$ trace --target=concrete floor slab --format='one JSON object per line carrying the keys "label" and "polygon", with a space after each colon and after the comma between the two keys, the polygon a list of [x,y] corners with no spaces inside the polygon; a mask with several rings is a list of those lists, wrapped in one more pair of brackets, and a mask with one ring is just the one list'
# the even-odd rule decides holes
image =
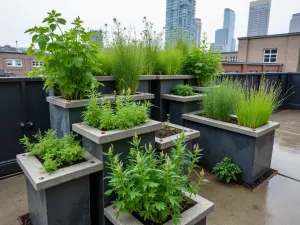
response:
{"label": "concrete floor slab", "polygon": [[275,113],[272,117],[272,121],[280,122],[280,128],[276,130],[272,160],[271,167],[279,171],[280,174],[287,176],[300,181],[300,120],[300,111],[285,110]]}

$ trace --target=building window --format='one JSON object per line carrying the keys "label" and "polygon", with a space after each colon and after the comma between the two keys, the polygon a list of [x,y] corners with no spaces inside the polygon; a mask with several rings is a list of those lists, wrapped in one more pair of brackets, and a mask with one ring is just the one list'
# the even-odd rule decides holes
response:
{"label": "building window", "polygon": [[277,49],[265,49],[264,52],[264,61],[262,62],[267,63],[276,63],[277,61]]}
{"label": "building window", "polygon": [[237,56],[231,56],[230,59],[231,62],[237,62]]}
{"label": "building window", "polygon": [[40,61],[33,60],[32,62],[32,66],[35,67],[41,67],[42,66],[42,62]]}
{"label": "building window", "polygon": [[22,60],[20,59],[7,59],[6,62],[8,67],[22,67]]}

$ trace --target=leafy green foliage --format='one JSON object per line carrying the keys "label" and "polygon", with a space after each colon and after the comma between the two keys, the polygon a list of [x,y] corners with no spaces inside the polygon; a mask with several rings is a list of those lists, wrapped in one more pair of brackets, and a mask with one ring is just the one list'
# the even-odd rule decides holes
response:
{"label": "leafy green foliage", "polygon": [[181,84],[177,85],[172,89],[174,90],[172,90],[175,95],[182,96],[190,96],[194,95],[193,89],[190,85],[186,84],[185,85]]}
{"label": "leafy green foliage", "polygon": [[182,65],[184,58],[184,56],[181,50],[175,47],[166,47],[164,51],[160,51],[159,53],[158,62],[158,68],[160,69],[159,73],[162,74],[171,75],[175,75],[180,73]]}
{"label": "leafy green foliage", "polygon": [[34,135],[34,140],[35,138],[36,143],[30,142],[29,138],[25,136],[19,140],[26,147],[26,151],[40,159],[44,161],[43,166],[44,170],[49,173],[53,172],[58,169],[58,167],[64,163],[72,164],[77,161],[82,160],[83,158],[84,149],[81,147],[79,142],[75,140],[74,136],[72,134],[66,135],[60,139],[56,137],[56,132],[51,130],[47,130],[44,135],[40,132]]}
{"label": "leafy green foliage", "polygon": [[281,90],[280,85],[276,85],[275,83],[269,81],[264,78],[263,77],[257,90],[253,85],[245,84],[245,91],[241,92],[241,96],[236,112],[237,117],[239,125],[252,128],[256,128],[267,124],[272,114],[280,105],[287,96],[287,95],[281,96]]}
{"label": "leafy green foliage", "polygon": [[144,102],[146,103],[131,101],[130,93],[131,93],[130,88],[125,95],[117,97],[115,104],[113,104],[108,100],[101,99],[100,104],[97,104],[97,99],[100,95],[94,89],[89,96],[90,100],[88,105],[86,109],[83,114],[84,121],[89,125],[96,128],[102,130],[123,129],[127,129],[144,123],[148,121],[149,117],[148,116],[149,109],[151,104],[148,102]]}
{"label": "leafy green foliage", "polygon": [[[113,155],[113,145],[107,154],[108,159],[107,166],[111,171],[106,179],[108,179],[110,189],[104,194],[109,195],[113,193],[117,193],[117,200],[113,202],[117,208],[117,212],[116,216],[118,217],[120,213],[126,211],[130,213],[136,212],[145,220],[149,219],[157,223],[162,223],[170,216],[173,220],[173,224],[178,224],[181,214],[181,204],[183,201],[183,192],[188,192],[192,195],[197,194],[199,185],[208,181],[203,178],[204,174],[203,169],[199,175],[194,170],[197,166],[196,164],[200,157],[200,152],[197,145],[191,153],[186,149],[186,140],[183,132],[175,142],[176,146],[172,149],[170,156],[166,155],[162,152],[160,154],[155,151],[150,144],[146,147],[141,147],[139,138],[135,135],[131,143],[132,145],[126,164],[119,160],[119,155]],[[192,173],[195,173],[198,179],[193,182],[191,178]],[[187,173],[184,172],[184,168],[187,168]]]}
{"label": "leafy green foliage", "polygon": [[213,88],[207,88],[205,91],[205,96],[203,99],[203,105],[204,115],[209,118],[227,122],[230,121],[230,115],[235,112],[240,100],[240,94],[242,89],[240,83],[231,79],[225,76],[220,82],[216,88],[217,80],[215,79],[210,82],[210,86]]}
{"label": "leafy green foliage", "polygon": [[225,157],[221,162],[217,163],[215,167],[213,169],[213,173],[218,177],[223,180],[225,180],[228,184],[233,178],[233,180],[237,180],[237,174],[241,173],[242,172],[240,168],[233,163],[231,158]]}
{"label": "leafy green foliage", "polygon": [[189,52],[183,63],[182,70],[184,74],[193,75],[195,75],[198,81],[198,86],[203,86],[207,84],[213,77],[217,75],[218,72],[222,72],[222,65],[221,67],[222,56],[221,54],[217,54],[212,51],[207,41],[207,37],[204,33],[204,37],[202,41],[200,46],[196,47],[195,47],[190,51]]}
{"label": "leafy green foliage", "polygon": [[161,130],[162,135],[164,135],[168,132],[172,132],[176,129],[174,127],[170,126],[170,114],[167,114],[167,119],[165,123],[163,123]]}
{"label": "leafy green foliage", "polygon": [[62,18],[60,13],[56,13],[53,9],[43,21],[44,26],[36,26],[26,31],[25,33],[29,33],[32,37],[32,42],[27,51],[28,55],[36,55],[36,60],[43,62],[43,66],[28,73],[31,77],[40,76],[45,80],[44,88],[47,90],[56,86],[63,98],[70,100],[80,99],[84,98],[84,94],[91,84],[97,85],[97,82],[93,76],[93,73],[98,73],[101,71],[99,62],[97,58],[97,54],[100,48],[98,43],[93,42],[90,38],[92,33],[86,31],[82,26],[83,21],[78,17],[72,22],[73,27],[67,31],[63,31],[63,26],[67,23],[65,19]]}

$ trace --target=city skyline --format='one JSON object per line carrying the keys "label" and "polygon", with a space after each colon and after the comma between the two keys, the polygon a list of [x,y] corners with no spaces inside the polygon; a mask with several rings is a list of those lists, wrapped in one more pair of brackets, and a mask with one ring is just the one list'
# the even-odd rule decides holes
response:
{"label": "city skyline", "polygon": [[[84,26],[94,29],[104,28],[104,24],[111,25],[114,17],[121,21],[123,25],[127,26],[131,24],[139,33],[143,28],[142,20],[144,16],[153,23],[155,28],[158,32],[162,30],[165,25],[165,17],[166,1],[156,0],[149,1],[147,0],[130,0],[126,1],[117,0],[111,1],[105,0],[101,1],[91,0],[87,2],[83,2],[79,0],[67,0],[63,2],[55,0],[48,4],[40,4],[40,1],[34,0],[23,1],[19,0],[12,0],[1,5],[2,13],[0,23],[1,28],[0,45],[8,44],[15,47],[15,41],[18,40],[18,47],[27,47],[30,42],[30,37],[23,31],[35,25],[39,25],[41,20],[45,17],[47,12],[53,9],[62,13],[62,15],[69,23],[79,15],[84,22]],[[196,11],[195,18],[201,18],[202,22],[202,32],[206,32],[208,37],[208,42],[214,42],[214,36],[216,29],[221,28],[223,23],[223,16],[224,8],[230,8],[235,11],[237,20],[235,27],[235,38],[247,36],[247,28],[250,0],[241,1],[237,0],[227,0],[229,1],[216,0],[212,3],[202,0],[197,0]],[[287,0],[283,1],[273,0],[271,11],[269,29],[269,34],[273,34],[288,33],[290,21],[292,14],[299,13],[298,0]],[[34,5],[39,5],[38,11],[27,4]],[[71,4],[72,10],[69,9]]]}
{"label": "city skyline", "polygon": [[290,22],[289,32],[300,32],[300,13],[296,13],[298,14],[294,14],[293,13],[292,18]]}

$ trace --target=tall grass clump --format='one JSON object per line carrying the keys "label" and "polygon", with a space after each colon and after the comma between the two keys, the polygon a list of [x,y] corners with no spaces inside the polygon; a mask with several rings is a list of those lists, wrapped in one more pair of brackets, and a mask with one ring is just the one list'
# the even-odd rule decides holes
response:
{"label": "tall grass clump", "polygon": [[[218,87],[209,88],[205,91],[205,95],[206,95],[203,99],[203,104],[204,116],[210,118],[226,122],[230,121],[230,115],[235,112],[239,102],[241,87],[240,83],[237,81],[227,77],[225,77],[218,83]],[[209,83],[212,87],[216,85],[216,79],[214,79]]]}
{"label": "tall grass clump", "polygon": [[245,84],[245,91],[241,92],[240,96],[240,100],[237,108],[236,113],[239,125],[251,128],[256,128],[267,124],[272,114],[280,105],[285,98],[285,96],[281,97],[281,90],[280,85],[277,85],[273,82],[268,81],[263,77],[258,88],[253,85]]}
{"label": "tall grass clump", "polygon": [[98,74],[96,75],[107,76],[111,76],[113,74],[112,69],[111,53],[109,48],[102,48],[97,55],[97,57],[99,61],[101,64],[101,72]]}
{"label": "tall grass clump", "polygon": [[164,51],[160,51],[159,56],[159,67],[161,70],[161,74],[171,75],[175,75],[180,73],[181,71],[182,64],[184,57],[182,52],[180,49],[173,47],[166,47]]}
{"label": "tall grass clump", "polygon": [[150,75],[154,74],[156,70],[157,72],[158,66],[158,61],[159,53],[162,48],[163,44],[163,33],[161,32],[157,32],[153,30],[153,23],[149,22],[145,16],[143,20],[144,28],[144,29],[141,34],[142,36],[141,45],[142,43],[142,48],[144,56],[144,67],[143,74]]}
{"label": "tall grass clump", "polygon": [[133,31],[131,28],[127,29],[120,26],[122,25],[114,18],[114,25],[112,34],[111,55],[111,63],[113,75],[115,76],[117,84],[117,90],[119,94],[124,90],[130,89],[133,94],[135,93],[138,87],[140,76],[143,71],[144,65],[144,61],[143,52],[141,48],[140,44],[133,36]]}

